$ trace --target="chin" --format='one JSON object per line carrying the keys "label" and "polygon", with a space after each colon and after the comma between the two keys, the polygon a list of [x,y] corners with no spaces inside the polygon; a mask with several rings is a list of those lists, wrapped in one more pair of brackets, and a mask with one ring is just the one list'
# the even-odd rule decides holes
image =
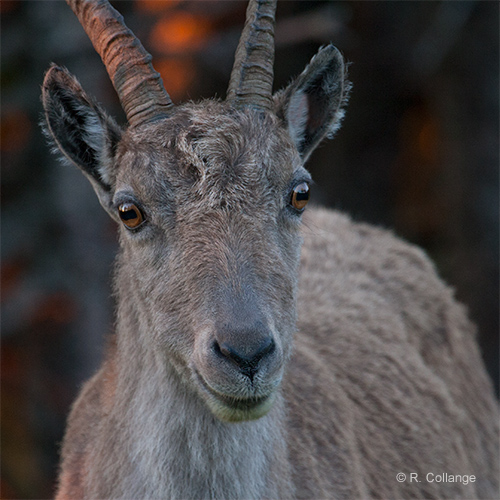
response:
{"label": "chin", "polygon": [[276,387],[269,391],[262,394],[257,394],[246,397],[226,394],[218,390],[213,389],[203,378],[200,374],[196,372],[196,377],[200,391],[200,394],[215,417],[226,422],[240,422],[259,419],[268,413],[272,407],[275,400],[276,391]]}
{"label": "chin", "polygon": [[219,395],[212,395],[207,396],[206,401],[212,413],[220,420],[226,422],[240,422],[256,420],[266,415],[271,409],[274,403],[275,398],[274,394],[258,398],[238,399],[232,397]]}

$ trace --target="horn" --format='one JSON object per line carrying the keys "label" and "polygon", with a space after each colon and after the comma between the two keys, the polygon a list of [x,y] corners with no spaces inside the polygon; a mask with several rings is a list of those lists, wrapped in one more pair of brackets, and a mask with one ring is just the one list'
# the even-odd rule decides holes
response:
{"label": "horn", "polygon": [[274,31],[276,4],[278,0],[250,0],[246,13],[246,20],[236,52],[226,99],[237,107],[250,106],[259,110],[272,110],[272,102],[273,71],[274,55]]}
{"label": "horn", "polygon": [[122,15],[112,7],[107,0],[66,0],[68,4],[76,15],[104,64],[122,105],[130,126],[136,126],[155,119],[168,116],[173,108],[173,104],[163,85],[160,74],[155,71],[151,63],[152,57],[144,48],[141,43],[125,24]]}

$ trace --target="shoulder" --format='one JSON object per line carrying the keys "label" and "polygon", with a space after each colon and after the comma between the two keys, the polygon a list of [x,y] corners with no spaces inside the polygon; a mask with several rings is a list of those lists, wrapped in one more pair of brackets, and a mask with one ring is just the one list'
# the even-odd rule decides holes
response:
{"label": "shoulder", "polygon": [[304,240],[301,265],[305,269],[309,270],[318,266],[325,271],[341,266],[353,270],[361,268],[376,275],[380,270],[389,271],[404,267],[406,277],[410,272],[434,274],[434,266],[422,250],[415,246],[410,244],[395,236],[391,231],[373,226],[365,223],[355,222],[348,216],[335,211],[322,208],[314,208],[304,214],[303,227],[303,234]]}
{"label": "shoulder", "polygon": [[357,337],[366,342],[371,336],[375,341],[394,342],[415,347],[421,354],[432,345],[460,341],[451,337],[473,336],[474,329],[469,322],[464,308],[455,301],[453,290],[440,279],[432,262],[421,249],[397,237],[390,231],[354,221],[347,216],[328,209],[312,209],[304,216],[302,257],[299,281],[299,331],[310,330],[315,337],[324,340],[336,332],[334,339],[345,337],[352,340]]}
{"label": "shoulder", "polygon": [[[349,479],[364,468],[363,480],[368,487],[382,477],[390,477],[393,469],[381,470],[397,455],[401,463],[421,463],[421,456],[445,458],[449,466],[473,470],[479,476],[482,470],[493,470],[489,464],[495,463],[497,407],[475,340],[475,329],[462,306],[455,300],[453,292],[438,276],[432,263],[422,250],[401,240],[388,231],[352,221],[349,217],[332,211],[311,209],[304,219],[304,238],[299,281],[298,316],[294,355],[285,379],[286,395],[294,420],[290,425],[298,427],[311,423],[310,433],[323,441],[325,433],[337,449],[354,449],[351,455],[360,457],[360,468],[349,469],[351,462],[338,460],[339,474]],[[326,425],[317,427],[314,415],[333,415]],[[295,460],[306,445],[298,435]],[[428,430],[432,439],[422,443],[422,429]],[[402,491],[387,490],[385,496],[403,496]],[[366,457],[366,450],[377,450],[375,455]],[[459,448],[462,458],[453,458]],[[357,445],[365,451],[356,455]],[[465,457],[473,457],[470,465]],[[418,496],[416,489],[410,496]]]}

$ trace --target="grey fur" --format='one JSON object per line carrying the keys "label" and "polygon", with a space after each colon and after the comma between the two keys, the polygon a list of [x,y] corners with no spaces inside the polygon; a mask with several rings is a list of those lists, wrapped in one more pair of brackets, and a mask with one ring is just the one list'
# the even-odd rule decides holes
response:
{"label": "grey fur", "polygon": [[[308,209],[303,216],[289,204],[292,188],[310,178],[302,163],[322,138],[339,128],[348,89],[342,58],[336,49],[327,47],[289,87],[275,96],[273,112],[233,108],[230,103],[213,101],[177,106],[170,117],[121,131],[66,71],[54,67],[47,73],[42,92],[48,130],[65,156],[81,168],[93,184],[104,207],[116,221],[118,205],[132,202],[142,209],[146,222],[135,231],[122,226],[114,284],[117,301],[116,331],[100,371],[85,385],[71,412],[64,441],[58,499],[150,498],[195,499],[324,498],[490,498],[498,495],[498,409],[476,345],[474,328],[425,255],[387,232],[358,223],[330,210]],[[222,352],[223,339],[244,353],[257,334],[273,340],[273,349],[260,359],[251,379]],[[426,482],[427,472],[476,475],[475,483]],[[420,481],[397,482],[396,473],[418,473]],[[313,129],[308,118],[314,106],[316,114]]]}

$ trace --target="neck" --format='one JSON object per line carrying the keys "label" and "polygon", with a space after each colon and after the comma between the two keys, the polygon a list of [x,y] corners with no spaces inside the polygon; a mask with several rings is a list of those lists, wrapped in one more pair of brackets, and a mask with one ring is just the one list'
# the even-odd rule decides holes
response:
{"label": "neck", "polygon": [[119,321],[117,363],[116,401],[122,403],[114,405],[115,421],[123,431],[121,440],[126,448],[131,472],[125,479],[121,492],[126,497],[201,498],[235,498],[292,497],[287,493],[290,483],[287,456],[283,402],[280,396],[270,412],[259,420],[239,423],[225,423],[214,417],[187,378],[180,375],[166,355],[161,357],[157,353],[131,343],[133,335],[136,339],[141,336],[139,320],[128,314],[128,321]]}

